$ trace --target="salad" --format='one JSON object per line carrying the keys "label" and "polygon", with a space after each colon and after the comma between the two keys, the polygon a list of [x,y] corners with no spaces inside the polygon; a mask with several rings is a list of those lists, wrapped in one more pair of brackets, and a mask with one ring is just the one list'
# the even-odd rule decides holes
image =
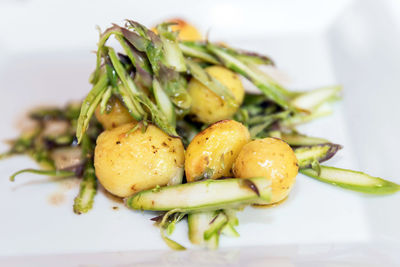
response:
{"label": "salad", "polygon": [[[230,47],[224,43],[215,43],[203,38],[195,27],[180,19],[172,19],[150,29],[135,21],[129,20],[122,26],[114,25],[100,33],[94,71],[89,79],[92,88],[83,101],[58,108],[39,108],[28,114],[36,125],[11,142],[9,151],[1,154],[0,158],[23,154],[31,156],[39,165],[40,169],[22,169],[11,175],[10,180],[25,172],[62,178],[81,177],[80,187],[73,205],[75,214],[83,214],[92,210],[99,183],[111,194],[124,200],[126,207],[136,211],[156,211],[160,214],[152,219],[159,228],[163,239],[169,247],[179,250],[186,248],[169,238],[178,223],[186,219],[189,227],[188,235],[191,243],[216,250],[221,235],[239,237],[236,227],[239,223],[236,214],[247,206],[276,205],[285,200],[294,186],[298,172],[313,179],[339,187],[368,194],[392,194],[400,190],[400,185],[357,171],[320,165],[334,156],[343,147],[321,137],[306,136],[297,131],[296,126],[329,114],[334,101],[340,99],[342,87],[330,86],[302,92],[288,90],[259,68],[264,65],[275,66],[269,56]],[[243,77],[259,89],[259,94],[247,93],[242,82]]]}

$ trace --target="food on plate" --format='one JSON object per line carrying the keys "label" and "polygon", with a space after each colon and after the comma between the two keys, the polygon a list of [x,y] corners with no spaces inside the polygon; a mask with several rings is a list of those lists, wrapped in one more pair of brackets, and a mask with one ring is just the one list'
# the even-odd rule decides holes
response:
{"label": "food on plate", "polygon": [[234,161],[244,145],[250,141],[250,135],[247,128],[242,124],[233,120],[223,120],[213,124],[196,135],[187,147],[185,159],[185,167],[186,181],[191,182],[203,179],[217,179],[223,177],[232,177],[232,166]]}
{"label": "food on plate", "polygon": [[[209,124],[225,119],[230,118],[236,113],[242,103],[244,96],[244,89],[241,80],[237,74],[222,66],[213,66],[205,68],[205,70],[207,75],[216,80],[215,82],[223,85],[232,96],[233,101],[229,102],[222,98],[207,87],[208,82],[203,83],[195,78],[191,79],[188,85],[188,92],[192,99],[191,112],[198,120],[204,123]],[[203,104],[207,102],[207,105]]]}
{"label": "food on plate", "polygon": [[136,121],[130,114],[128,110],[121,101],[117,98],[113,97],[114,98],[110,98],[104,111],[100,109],[102,108],[99,106],[96,108],[95,113],[96,118],[102,125],[105,130],[109,130],[128,123]]}
{"label": "food on plate", "polygon": [[295,182],[298,171],[298,161],[294,152],[288,144],[280,139],[279,138],[268,138],[258,139],[250,142],[245,145],[237,156],[233,169],[234,176],[239,178],[264,177],[271,182],[271,186],[272,194],[270,203],[275,203],[280,201],[287,197]]}
{"label": "food on plate", "polygon": [[[170,248],[181,250],[186,248],[169,238],[178,223],[187,218],[189,239],[193,244],[212,249],[218,248],[220,236],[239,237],[237,213],[249,205],[280,203],[289,196],[295,185],[298,172],[322,182],[355,191],[371,194],[392,194],[400,190],[400,185],[356,171],[320,165],[334,156],[342,147],[324,138],[305,135],[297,131],[296,126],[332,113],[332,103],[340,98],[342,86],[329,86],[303,92],[287,90],[261,69],[262,65],[274,66],[274,62],[265,55],[234,48],[222,43],[202,39],[196,28],[184,21],[175,19],[158,25],[152,30],[133,20],[127,20],[124,26],[114,24],[100,34],[96,56],[96,66],[90,78],[92,88],[82,102],[61,108],[42,108],[31,111],[30,116],[36,126],[10,143],[10,150],[1,154],[0,159],[15,155],[30,155],[42,169],[22,169],[11,175],[10,180],[14,181],[18,175],[27,173],[65,178],[81,177],[79,191],[73,205],[73,211],[77,214],[87,213],[93,208],[98,182],[110,193],[124,200],[127,207],[134,210],[147,210],[161,213],[152,219],[160,229],[162,238]],[[259,94],[246,93],[241,80],[243,76],[260,90]]]}
{"label": "food on plate", "polygon": [[[183,41],[197,41],[202,40],[202,36],[198,29],[191,24],[184,20],[179,18],[174,18],[176,19],[170,19],[165,22],[171,23],[171,30],[178,33],[178,39],[182,40]],[[153,31],[157,33],[157,29],[153,27]]]}
{"label": "food on plate", "polygon": [[151,124],[146,126],[139,124],[129,123],[101,133],[97,139],[95,151],[94,164],[97,178],[107,191],[119,197],[128,197],[140,191],[153,188],[157,186],[180,184],[183,176],[184,154],[184,148],[181,140],[177,137],[172,137],[166,134],[157,127]]}

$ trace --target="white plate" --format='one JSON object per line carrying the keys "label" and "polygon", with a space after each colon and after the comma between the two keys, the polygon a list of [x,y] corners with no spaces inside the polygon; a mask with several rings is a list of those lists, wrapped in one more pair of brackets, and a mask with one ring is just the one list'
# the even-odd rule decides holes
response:
{"label": "white plate", "polygon": [[[254,1],[244,5],[242,1],[202,1],[195,2],[165,1],[146,3],[128,3],[120,1],[73,2],[33,1],[17,2],[7,1],[0,4],[0,77],[3,100],[0,106],[0,116],[3,124],[0,139],[12,138],[19,132],[15,121],[20,119],[27,108],[42,104],[63,104],[69,100],[82,98],[90,89],[87,79],[94,66],[94,55],[89,52],[95,49],[97,34],[94,29],[95,23],[105,27],[111,22],[120,22],[125,18],[133,18],[148,25],[167,17],[183,15],[206,30],[211,29],[210,36],[211,40],[224,40],[232,45],[269,54],[286,76],[286,83],[293,89],[311,89],[319,86],[339,83],[344,85],[344,101],[337,105],[333,116],[318,120],[300,129],[306,133],[327,138],[346,147],[328,164],[367,171],[400,182],[396,153],[400,146],[397,136],[400,129],[398,116],[400,112],[397,102],[400,96],[398,89],[400,64],[398,49],[400,44],[396,5],[391,1],[376,2],[330,1],[309,1],[300,2],[288,1]],[[184,265],[190,263],[199,265],[220,263],[283,266],[306,266],[338,263],[355,264],[400,264],[400,258],[396,252],[400,249],[400,216],[398,210],[400,194],[387,197],[371,197],[333,187],[299,175],[297,183],[288,200],[279,207],[271,209],[247,209],[239,214],[240,225],[238,229],[241,236],[237,239],[221,238],[219,252],[209,252],[195,249],[182,253],[171,252],[162,241],[158,231],[149,220],[154,214],[129,211],[101,192],[96,196],[94,208],[88,214],[77,216],[72,211],[72,201],[78,189],[76,180],[53,183],[44,178],[28,175],[20,176],[15,183],[10,183],[7,178],[15,170],[36,165],[27,158],[17,157],[0,162],[0,265],[42,264],[74,265],[95,263],[99,265],[138,264],[149,266],[160,264]],[[188,247],[193,248],[188,242],[186,224],[181,222],[173,238]]]}

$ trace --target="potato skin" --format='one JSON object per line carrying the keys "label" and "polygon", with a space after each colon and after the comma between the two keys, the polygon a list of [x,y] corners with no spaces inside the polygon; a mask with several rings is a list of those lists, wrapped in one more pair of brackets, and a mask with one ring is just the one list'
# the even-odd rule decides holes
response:
{"label": "potato skin", "polygon": [[[187,148],[185,160],[185,168],[186,178],[189,183],[203,178],[209,178],[216,179],[222,177],[227,177],[232,175],[231,170],[234,161],[244,145],[250,141],[250,135],[247,128],[240,123],[232,120],[224,120],[213,124],[195,136],[194,138]],[[207,170],[213,170],[213,172],[207,174]]]}
{"label": "potato skin", "polygon": [[272,203],[278,202],[287,197],[295,181],[298,171],[298,165],[296,156],[290,146],[282,140],[277,138],[265,138],[252,141],[244,146],[236,159],[233,169],[234,177],[241,178],[247,178],[264,176],[272,182]]}
{"label": "potato skin", "polygon": [[242,103],[244,96],[244,88],[237,74],[221,66],[212,66],[206,68],[207,73],[214,77],[231,91],[238,105],[235,107],[229,105],[217,95],[193,77],[188,84],[188,91],[192,99],[191,113],[196,116],[198,120],[204,123],[210,124],[220,120],[229,119],[232,117]]}
{"label": "potato skin", "polygon": [[[164,21],[167,22],[171,22],[176,24],[171,26],[171,31],[179,31],[178,35],[178,39],[184,41],[198,41],[203,40],[202,36],[198,30],[197,29],[197,28],[190,24],[186,21],[182,19],[178,18],[173,18],[175,19],[171,19]],[[153,27],[151,30],[156,33],[158,33],[156,27]]]}
{"label": "potato skin", "polygon": [[169,20],[169,22],[173,22],[177,24],[170,27],[174,31],[179,31],[178,37],[180,40],[187,41],[197,41],[202,40],[202,36],[198,30],[195,27],[184,20],[177,18]]}
{"label": "potato skin", "polygon": [[116,98],[111,98],[108,104],[109,108],[110,108],[109,112],[105,111],[102,115],[100,111],[100,106],[97,107],[95,111],[95,115],[97,119],[102,125],[105,130],[109,130],[117,127],[124,124],[132,122],[136,122],[135,120],[130,114],[128,110],[120,100]]}
{"label": "potato skin", "polygon": [[170,137],[154,125],[149,125],[143,134],[141,126],[135,131],[127,134],[135,125],[135,123],[129,123],[110,130],[105,131],[98,137],[95,152],[94,163],[97,178],[107,191],[119,197],[126,197],[142,190],[153,188],[158,185],[163,186],[163,185],[180,183],[183,175],[184,157],[184,148],[182,142],[179,138]]}

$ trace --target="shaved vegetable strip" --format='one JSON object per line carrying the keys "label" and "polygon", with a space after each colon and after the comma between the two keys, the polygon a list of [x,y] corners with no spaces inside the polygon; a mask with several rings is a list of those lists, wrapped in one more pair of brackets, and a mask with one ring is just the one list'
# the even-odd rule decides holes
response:
{"label": "shaved vegetable strip", "polygon": [[400,185],[380,178],[371,176],[362,172],[345,169],[338,168],[325,166],[320,166],[320,174],[315,170],[311,168],[300,170],[301,173],[322,182],[328,183],[333,185],[347,189],[364,193],[381,195],[390,194],[400,191]]}
{"label": "shaved vegetable strip", "polygon": [[74,212],[77,214],[85,213],[92,209],[94,198],[97,192],[97,180],[95,175],[95,171],[93,163],[94,146],[88,136],[84,135],[81,146],[82,152],[82,156],[86,162],[85,164],[83,176],[80,185],[80,189],[77,197],[75,198],[73,208]]}
{"label": "shaved vegetable strip", "polygon": [[[261,199],[268,202],[270,198],[270,182],[262,177],[257,178],[241,179],[206,180],[178,185],[162,187],[158,191],[151,190],[147,190],[139,192],[131,197],[127,198],[125,202],[128,208],[142,210],[165,211],[176,209],[189,213],[199,211],[217,210],[222,208],[235,207],[248,203],[253,203]],[[258,189],[255,193],[248,184],[254,185]]]}
{"label": "shaved vegetable strip", "polygon": [[223,48],[210,44],[206,47],[215,54],[223,63],[226,67],[242,75],[248,79],[256,86],[270,99],[278,104],[284,108],[289,108],[290,106],[288,100],[289,95],[287,91],[280,86],[264,73],[253,67],[243,62],[239,59],[226,52]]}

